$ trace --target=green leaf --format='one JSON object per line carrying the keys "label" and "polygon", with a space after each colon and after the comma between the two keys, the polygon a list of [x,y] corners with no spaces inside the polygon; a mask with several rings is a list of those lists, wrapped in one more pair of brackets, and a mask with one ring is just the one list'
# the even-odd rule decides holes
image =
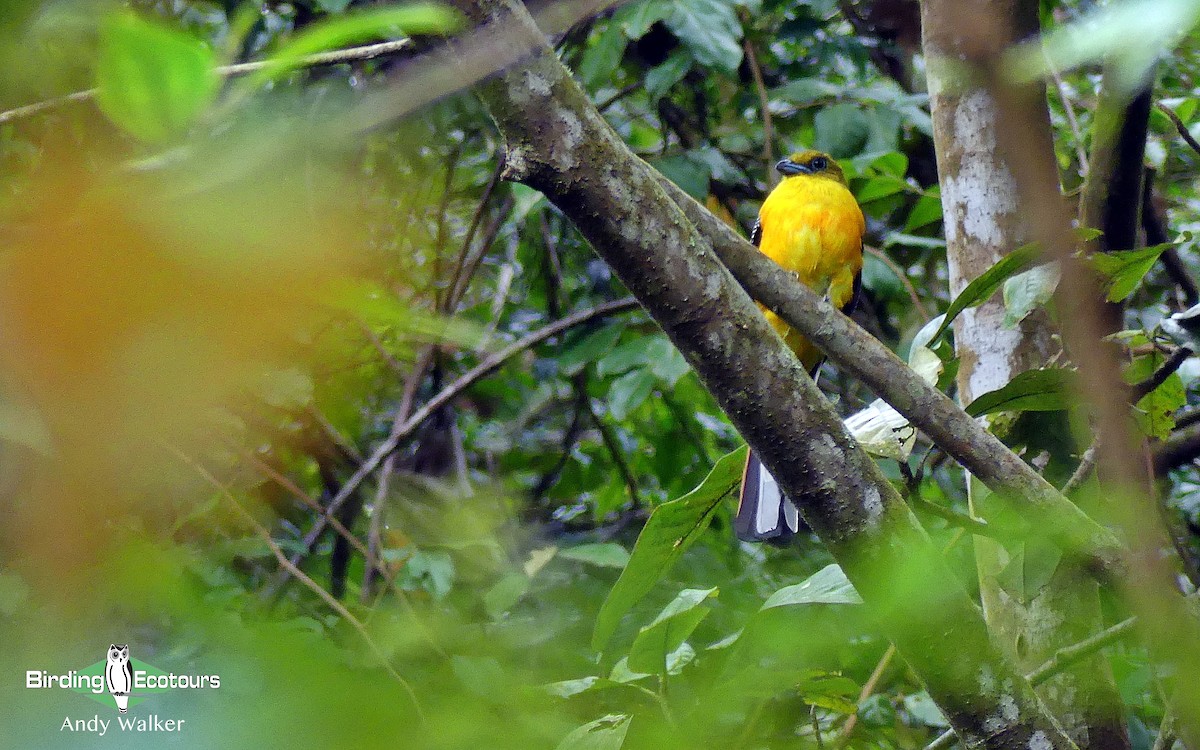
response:
{"label": "green leaf", "polygon": [[[1134,415],[1140,429],[1144,434],[1159,439],[1167,438],[1175,425],[1175,413],[1186,404],[1186,390],[1182,380],[1177,373],[1173,373],[1156,389],[1139,400],[1135,406]],[[1123,374],[1124,381],[1131,384],[1142,381],[1150,377],[1165,360],[1165,356],[1157,350],[1147,355],[1136,357]]]}
{"label": "green leaf", "polygon": [[1055,411],[1069,408],[1071,404],[1070,392],[1075,372],[1064,368],[1046,368],[1022,372],[1002,388],[982,394],[968,405],[965,410],[972,418],[1001,411]]}
{"label": "green leaf", "polygon": [[1134,250],[1094,254],[1090,259],[1094,268],[1109,279],[1107,298],[1111,302],[1120,302],[1129,297],[1166,249],[1173,247],[1175,243],[1162,244]]}
{"label": "green leaf", "polygon": [[562,698],[569,698],[587,691],[595,687],[604,680],[596,675],[576,679],[560,681],[543,685],[542,689],[552,695]]}
{"label": "green leaf", "polygon": [[736,72],[742,61],[743,51],[740,42],[744,33],[735,11],[734,4],[725,0],[676,0],[671,6],[669,14],[663,19],[664,23],[681,41],[699,64],[732,74]]}
{"label": "green leaf", "polygon": [[601,377],[607,377],[650,365],[670,355],[673,347],[664,335],[656,334],[636,338],[625,343],[613,350],[597,363],[596,373]]}
{"label": "green leaf", "polygon": [[556,750],[619,750],[624,741],[631,721],[631,717],[619,714],[612,714],[578,727],[571,732],[557,745]]}
{"label": "green leaf", "polygon": [[1059,263],[1050,263],[1037,266],[1006,280],[1004,284],[1003,297],[1006,310],[1004,325],[1010,328],[1014,327],[1035,310],[1048,304],[1053,297],[1061,276]]}
{"label": "green leaf", "polygon": [[454,563],[448,553],[436,549],[436,551],[417,551],[409,558],[401,572],[399,583],[406,590],[424,589],[436,600],[444,598],[453,584],[455,573]]}
{"label": "green leaf", "polygon": [[613,15],[613,21],[621,25],[627,37],[632,40],[638,40],[647,33],[653,24],[666,18],[671,13],[672,3],[668,0],[645,0],[641,2],[635,2],[622,5]]}
{"label": "green leaf", "polygon": [[589,363],[598,362],[616,343],[625,329],[625,324],[621,322],[615,322],[591,332],[564,350],[558,358],[558,365],[560,372],[567,376],[573,376],[577,374]]}
{"label": "green leaf", "polygon": [[910,232],[942,220],[942,205],[939,195],[924,195],[915,204],[907,217],[904,228],[904,232]]}
{"label": "green leaf", "polygon": [[946,313],[942,324],[932,338],[937,339],[963,310],[986,302],[1001,286],[1009,278],[1031,266],[1039,257],[1041,252],[1040,247],[1034,242],[1023,246],[1006,255],[994,265],[974,280],[953,300]]}
{"label": "green leaf", "polygon": [[484,594],[482,599],[485,612],[493,619],[497,619],[511,608],[528,592],[530,584],[530,577],[521,572],[513,572],[503,577]]}
{"label": "green leaf", "polygon": [[307,56],[345,46],[384,38],[395,39],[414,34],[440,34],[456,30],[463,25],[463,18],[459,12],[445,5],[425,2],[396,7],[383,7],[331,18],[313,25],[296,35],[267,60],[265,67],[248,76],[241,86],[242,90],[254,90],[298,67]]}
{"label": "green leaf", "polygon": [[694,62],[691,54],[683,50],[676,50],[668,57],[666,61],[648,71],[645,76],[644,88],[651,101],[656,101],[664,95],[687,74]]}
{"label": "green leaf", "polygon": [[160,143],[186,130],[215,99],[220,85],[214,52],[201,41],[183,32],[142,18],[130,12],[120,12],[109,17],[101,27],[99,52],[96,69],[98,91],[97,102],[104,114],[117,125],[140,140],[152,143]]}
{"label": "green leaf", "polygon": [[702,202],[708,194],[711,171],[707,165],[686,154],[678,154],[653,160],[652,165],[666,177],[694,198]]}
{"label": "green leaf", "polygon": [[889,176],[870,178],[865,184],[856,191],[856,197],[859,203],[863,204],[902,192],[907,188],[907,184],[901,179]]}
{"label": "green leaf", "polygon": [[855,700],[861,691],[860,686],[851,679],[836,673],[831,673],[819,670],[810,670],[796,687],[803,701],[807,704],[847,714],[856,713],[857,707]]}
{"label": "green leaf", "polygon": [[594,544],[585,544],[559,550],[558,557],[603,567],[623,568],[629,563],[630,555],[621,545],[613,543],[598,543]]}
{"label": "green leaf", "polygon": [[697,589],[684,589],[660,613],[652,623],[642,628],[632,644],[628,657],[628,666],[632,671],[665,674],[667,655],[679,649],[699,624],[710,612],[709,607],[703,605],[717,594],[717,588],[703,590]]}
{"label": "green leaf", "polygon": [[837,158],[848,158],[862,151],[871,133],[871,125],[861,108],[848,102],[840,102],[819,110],[814,117],[815,137],[815,147]]}
{"label": "green leaf", "polygon": [[903,700],[904,709],[918,722],[926,726],[938,728],[947,728],[949,724],[942,712],[926,691],[906,696]]}
{"label": "green leaf", "polygon": [[602,650],[611,638],[623,616],[665,576],[677,559],[701,536],[719,507],[722,499],[739,485],[747,454],[747,448],[743,446],[721,458],[701,484],[683,497],[663,504],[654,510],[639,536],[627,565],[605,600],[597,617],[591,645],[597,651]]}
{"label": "green leaf", "polygon": [[772,594],[762,606],[760,611],[777,607],[813,604],[861,604],[863,601],[838,564],[830,564],[801,583],[785,587]]}
{"label": "green leaf", "polygon": [[651,371],[644,369],[638,369],[626,373],[615,380],[609,390],[608,397],[609,412],[616,420],[624,420],[649,397],[658,381]]}
{"label": "green leaf", "polygon": [[674,346],[670,346],[666,353],[650,362],[650,370],[666,387],[674,387],[678,380],[689,371],[690,367],[684,358]]}
{"label": "green leaf", "polygon": [[626,45],[626,37],[620,24],[615,22],[609,22],[598,35],[594,33],[578,67],[578,76],[589,89],[612,76],[614,71],[620,64]]}

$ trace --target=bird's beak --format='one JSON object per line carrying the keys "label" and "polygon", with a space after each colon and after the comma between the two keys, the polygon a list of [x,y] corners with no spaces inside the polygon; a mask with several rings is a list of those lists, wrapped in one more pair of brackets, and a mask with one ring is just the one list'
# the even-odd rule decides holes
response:
{"label": "bird's beak", "polygon": [[791,176],[799,174],[810,174],[811,170],[806,166],[795,162],[789,159],[782,159],[775,166],[776,171],[786,176]]}

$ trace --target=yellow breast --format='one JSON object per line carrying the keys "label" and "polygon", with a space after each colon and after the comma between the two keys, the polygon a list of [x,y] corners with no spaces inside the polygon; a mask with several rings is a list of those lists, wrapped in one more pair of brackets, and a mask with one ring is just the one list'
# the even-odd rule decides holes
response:
{"label": "yellow breast", "polygon": [[[781,266],[797,275],[800,281],[827,297],[838,307],[846,305],[853,297],[855,280],[862,267],[862,237],[865,230],[864,217],[852,194],[846,186],[831,178],[801,175],[784,179],[769,195],[760,209],[760,250]],[[819,360],[819,353],[772,313],[766,312],[767,317],[810,370]]]}

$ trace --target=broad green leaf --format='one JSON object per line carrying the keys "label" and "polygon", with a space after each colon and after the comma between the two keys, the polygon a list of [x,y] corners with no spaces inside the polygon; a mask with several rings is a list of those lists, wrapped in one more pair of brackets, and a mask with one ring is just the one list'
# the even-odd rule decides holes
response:
{"label": "broad green leaf", "polygon": [[395,39],[414,34],[437,34],[449,32],[461,27],[463,23],[461,14],[448,6],[436,3],[423,2],[396,7],[383,7],[331,18],[311,26],[296,35],[268,59],[265,67],[248,76],[241,86],[243,90],[253,90],[298,67],[307,56],[345,46],[383,38]]}
{"label": "broad green leaf", "polygon": [[485,612],[493,619],[497,619],[516,604],[529,591],[530,577],[521,572],[513,572],[505,576],[484,593],[482,600]]}
{"label": "broad green leaf", "polygon": [[614,543],[594,543],[560,549],[558,557],[586,563],[602,567],[624,568],[628,563],[630,555],[621,545]]}
{"label": "broad green leaf", "polygon": [[801,583],[785,587],[772,594],[762,606],[761,611],[777,607],[813,604],[861,604],[863,601],[838,564],[830,564]]}
{"label": "broad green leaf", "polygon": [[942,216],[942,204],[938,195],[924,195],[915,204],[907,217],[904,228],[904,232],[910,232],[941,220]]}
{"label": "broad green leaf", "polygon": [[610,22],[598,34],[594,34],[584,54],[577,71],[579,77],[589,89],[611,77],[620,64],[627,40],[620,23]]}
{"label": "broad green leaf", "polygon": [[675,0],[668,15],[662,21],[677,36],[699,64],[728,73],[735,73],[742,62],[743,52],[740,42],[743,32],[733,4],[727,0]]}
{"label": "broad green leaf", "polygon": [[629,728],[631,717],[618,714],[612,714],[580,726],[571,732],[557,745],[556,750],[619,750],[623,743]]}
{"label": "broad green leaf", "polygon": [[770,97],[799,105],[807,105],[820,100],[840,96],[843,92],[842,88],[821,78],[803,78],[790,81],[784,85],[774,89],[770,93]]}
{"label": "broad green leaf", "polygon": [[717,594],[717,588],[707,590],[689,589],[682,591],[660,613],[652,623],[642,628],[632,644],[628,657],[628,665],[631,670],[658,674],[665,673],[667,656],[681,646],[710,611],[706,603]]}
{"label": "broad green leaf", "polygon": [[608,397],[608,405],[611,415],[618,420],[624,420],[649,397],[657,383],[657,379],[651,371],[644,369],[637,369],[626,373],[615,380],[609,390]]}
{"label": "broad green leaf", "polygon": [[686,154],[677,154],[653,160],[652,165],[666,177],[694,198],[702,202],[708,194],[711,171],[708,166]]}
{"label": "broad green leaf", "polygon": [[673,345],[666,352],[662,357],[657,358],[649,363],[651,371],[663,384],[669,387],[674,387],[678,380],[689,371],[690,367],[684,358]]}
{"label": "broad green leaf", "polygon": [[582,693],[592,688],[601,678],[597,676],[589,676],[587,677],[560,681],[543,685],[542,689],[557,697],[564,698],[568,698]]}
{"label": "broad green leaf", "polygon": [[1160,256],[1166,249],[1173,247],[1175,243],[1166,243],[1135,250],[1094,254],[1090,259],[1094,268],[1108,278],[1107,300],[1111,302],[1123,301],[1131,295],[1143,278],[1155,264]]}
{"label": "broad green leaf", "polygon": [[816,670],[812,670],[795,686],[803,701],[807,704],[847,714],[853,713],[857,710],[856,699],[861,692],[861,687],[853,680],[839,674]]}
{"label": "broad green leaf", "polygon": [[987,301],[1001,286],[1009,278],[1025,270],[1037,260],[1041,251],[1037,244],[1032,243],[1021,247],[1006,255],[994,265],[970,283],[955,298],[947,310],[942,324],[932,338],[937,339],[952,323],[955,318],[965,309],[979,305]]}
{"label": "broad green leaf", "polygon": [[877,199],[887,197],[902,192],[907,188],[907,184],[901,179],[889,176],[870,178],[856,193],[856,198],[861,205]]}
{"label": "broad green leaf", "polygon": [[866,115],[859,106],[848,102],[840,102],[821,109],[814,117],[815,137],[815,147],[837,158],[848,158],[862,151],[871,133],[871,125]]}
{"label": "broad green leaf", "polygon": [[399,580],[401,587],[407,590],[424,589],[436,600],[444,598],[452,586],[455,576],[454,564],[449,554],[440,550],[418,551],[410,557],[401,572]]}
{"label": "broad green leaf", "polygon": [[1022,372],[1002,388],[982,394],[964,409],[970,416],[977,417],[1001,411],[1052,411],[1066,409],[1071,406],[1070,392],[1074,371],[1063,368],[1047,368]]}
{"label": "broad green leaf", "polygon": [[947,728],[949,724],[942,712],[926,691],[905,696],[903,703],[905,710],[917,721],[926,726],[938,728]]}
{"label": "broad green leaf", "polygon": [[615,663],[608,679],[619,684],[627,684],[648,678],[654,676],[654,673],[644,672],[636,672],[630,669],[628,662],[628,657],[623,657]]}
{"label": "broad green leaf", "polygon": [[607,377],[652,364],[668,356],[673,348],[666,336],[658,334],[639,337],[626,342],[610,352],[597,362],[596,372],[601,377]]}
{"label": "broad green leaf", "polygon": [[560,372],[567,376],[575,375],[590,363],[599,361],[616,343],[625,329],[625,324],[621,322],[613,322],[593,331],[565,349],[558,358],[558,364]]}
{"label": "broad green leaf", "polygon": [[1052,298],[1059,282],[1061,273],[1059,263],[1050,263],[1037,266],[1006,280],[1004,284],[1003,297],[1006,310],[1004,321],[1006,327],[1014,327],[1035,310],[1048,304]]}
{"label": "broad green leaf", "polygon": [[96,66],[98,106],[109,119],[138,139],[158,144],[185,131],[214,100],[220,86],[215,54],[206,44],[184,32],[142,18],[132,12],[119,12],[108,18],[101,28],[99,53]]}
{"label": "broad green leaf", "polygon": [[[1134,415],[1142,432],[1147,435],[1159,439],[1167,438],[1175,425],[1175,413],[1186,404],[1186,391],[1182,380],[1177,373],[1173,373],[1156,389],[1139,400],[1135,406]],[[1146,380],[1164,363],[1165,357],[1162,353],[1155,351],[1148,355],[1137,357],[1123,373],[1124,380],[1131,384]]]}
{"label": "broad green leaf", "polygon": [[639,39],[647,33],[653,24],[666,18],[671,13],[672,3],[668,0],[644,0],[640,2],[635,2],[626,4],[617,9],[613,15],[613,21],[621,25],[627,37],[632,40]]}
{"label": "broad green leaf", "polygon": [[747,454],[747,448],[742,447],[721,458],[701,484],[683,497],[663,504],[653,511],[636,542],[628,564],[606,598],[599,612],[593,634],[592,647],[598,651],[602,650],[611,638],[623,616],[668,572],[679,556],[695,542],[707,527],[723,498],[739,485]]}
{"label": "broad green leaf", "polygon": [[684,50],[675,50],[666,61],[648,71],[645,76],[644,88],[651,101],[656,101],[663,96],[686,75],[693,65],[694,61],[690,53]]}

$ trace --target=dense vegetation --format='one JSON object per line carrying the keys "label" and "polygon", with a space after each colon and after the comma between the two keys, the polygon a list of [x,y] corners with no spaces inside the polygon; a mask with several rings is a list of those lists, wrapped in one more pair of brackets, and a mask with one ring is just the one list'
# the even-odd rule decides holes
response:
{"label": "dense vegetation", "polygon": [[[461,13],[440,7],[345,2],[24,2],[0,18],[0,213],[0,624],[5,746],[77,746],[57,717],[94,710],[81,697],[25,689],[16,677],[33,668],[59,673],[93,663],[111,641],[164,671],[221,674],[220,690],[154,696],[154,711],[189,718],[178,744],[289,747],[922,747],[950,725],[818,538],[809,533],[782,547],[739,544],[730,527],[744,444],[694,370],[563,213],[536,190],[503,179],[505,143],[471,85],[508,55],[502,39],[477,39],[440,58],[440,37],[470,31]],[[953,394],[961,356],[935,319],[1002,293],[1010,329],[1075,314],[1052,299],[1059,274],[1029,248],[957,299],[948,265],[918,5],[915,1],[638,0],[611,8],[563,4],[537,10],[559,56],[627,147],[722,219],[746,234],[781,154],[812,146],[838,158],[868,219],[864,298],[854,320],[910,362],[935,353],[937,387]],[[1160,323],[1196,302],[1199,144],[1200,60],[1189,2],[1116,4],[1149,28],[1138,50],[1172,50],[1154,68],[1145,148],[1146,198],[1135,245],[1103,248],[1092,259],[1118,312],[1126,382],[1144,385],[1133,406],[1184,591],[1200,582],[1199,396],[1187,332]],[[1055,486],[1099,493],[1086,465],[1092,430],[1070,358],[1057,338],[1054,355],[972,410]],[[1132,71],[1146,61],[1112,32],[1130,19],[1114,13],[1056,59],[1048,95],[1063,193],[1077,202],[1103,131],[1102,69]],[[874,450],[965,588],[979,593],[972,537],[997,534],[971,518],[964,467],[921,433],[914,444]],[[1172,674],[1131,631],[1129,598],[1104,587],[1098,628],[1119,626],[1091,648],[1111,669],[1132,748],[1171,740]],[[1009,596],[1032,601],[1058,571],[1064,551],[1029,542],[998,579]],[[866,409],[876,394],[830,363],[819,381],[843,417]],[[1042,1],[1044,31],[1076,29],[1093,3]],[[1019,528],[1020,518],[987,518],[994,529]],[[266,59],[248,72],[219,67]],[[158,746],[153,735],[120,739]]]}

